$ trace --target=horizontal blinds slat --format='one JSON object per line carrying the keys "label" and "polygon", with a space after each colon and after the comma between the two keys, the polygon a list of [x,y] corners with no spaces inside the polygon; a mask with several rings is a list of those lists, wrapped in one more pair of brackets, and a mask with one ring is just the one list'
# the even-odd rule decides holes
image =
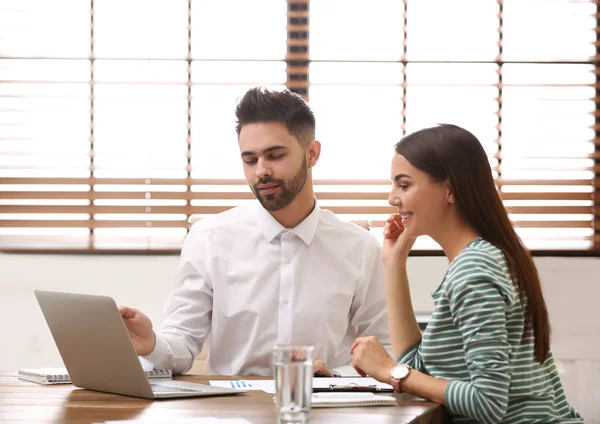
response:
{"label": "horizontal blinds slat", "polygon": [[[2,192],[1,199],[21,199],[25,200],[62,199],[66,200],[83,199],[89,200],[102,199],[171,199],[175,200],[197,198],[189,192],[164,192],[152,191],[150,197],[148,192],[144,191],[132,192],[110,192],[78,191],[74,192],[62,191],[20,191],[16,192]],[[224,198],[238,199],[251,198],[244,196],[247,194],[251,196],[251,193],[240,193],[238,196],[233,193],[205,193],[206,195],[201,198],[213,199]]]}
{"label": "horizontal blinds slat", "polygon": [[[309,29],[309,25],[307,24],[289,24],[286,26],[286,30],[289,31],[308,31]],[[298,17],[298,15],[297,15],[293,17]]]}
{"label": "horizontal blinds slat", "polygon": [[164,220],[158,221],[144,220],[140,221],[124,220],[87,220],[83,219],[81,220],[6,220],[2,221],[6,227],[23,228],[114,228],[187,228],[187,220]]}
{"label": "horizontal blinds slat", "polygon": [[[183,220],[153,220],[149,219],[136,221],[132,220],[92,220],[83,219],[79,220],[3,220],[2,222],[5,227],[21,228],[122,228],[146,228],[150,227],[157,228],[185,228],[188,226],[187,219]],[[590,221],[524,221],[514,220],[515,226],[519,228],[590,228]],[[372,220],[372,227],[383,227],[385,224],[385,220]],[[343,211],[337,213],[343,218]],[[229,208],[221,208],[221,210],[225,210]]]}
{"label": "horizontal blinds slat", "polygon": [[516,193],[506,192],[502,192],[500,197],[504,200],[537,200],[535,201],[554,200],[564,201],[571,200],[592,200],[593,198],[592,193],[578,193],[574,192],[560,193],[545,192],[547,193],[529,192]]}
{"label": "horizontal blinds slat", "polygon": [[[49,205],[0,205],[0,214],[72,214],[78,213],[83,214],[144,214],[148,213],[169,214],[193,213],[204,214],[214,214],[228,210],[232,206],[109,206]],[[509,213],[520,214],[590,214],[593,210],[588,206],[508,206]],[[367,206],[323,206],[335,213],[344,214],[356,214],[367,215],[395,213],[396,209],[389,206],[382,206],[371,205]],[[596,211],[595,215],[600,215],[600,211]]]}
{"label": "horizontal blinds slat", "polygon": [[[572,153],[568,154],[564,154],[560,152],[548,151],[544,152],[540,151],[535,154],[526,154],[518,156],[521,159],[563,159],[567,160],[572,159],[600,159],[600,152],[586,153],[576,154]],[[492,156],[496,159],[500,159],[511,158],[515,157],[514,154],[504,154],[501,152],[497,152]]]}
{"label": "horizontal blinds slat", "polygon": [[[575,186],[594,186],[594,180],[576,179],[554,179],[540,180],[518,179],[503,179],[501,178],[496,180],[496,185],[500,187],[505,186]],[[596,185],[598,182],[596,180]]]}
{"label": "horizontal blinds slat", "polygon": [[[581,228],[583,229],[590,228],[590,221],[546,221],[542,222],[534,221],[527,221],[513,220],[513,222],[517,228],[569,228],[567,229],[576,228]],[[383,228],[387,222],[383,220],[372,220],[371,223],[372,227],[377,228]],[[574,237],[580,239],[588,239],[589,236]]]}
{"label": "horizontal blinds slat", "polygon": [[[246,181],[242,179],[202,179],[182,178],[178,179],[144,178],[50,178],[12,178],[0,177],[0,186],[5,184],[34,185],[67,185],[71,184],[78,185],[84,184],[95,185],[184,185],[188,186],[197,185],[222,185],[226,186],[237,185],[247,185]],[[519,186],[525,185],[530,186],[600,186],[600,177],[594,180],[584,179],[549,179],[545,180],[529,179],[501,179],[495,179],[498,186],[510,185]],[[390,179],[314,179],[314,185],[351,186],[391,186]]]}
{"label": "horizontal blinds slat", "polygon": [[[189,200],[196,199],[217,200],[221,199],[230,200],[245,200],[254,199],[254,195],[250,192],[208,192],[204,191],[192,192],[165,192],[157,191],[147,192],[143,191],[133,192],[105,192],[83,191],[76,192],[58,191],[19,191],[17,192],[3,192],[0,198],[15,200],[33,200],[56,199],[73,200],[80,199],[84,200],[107,199],[126,199],[141,200],[145,199],[176,200]],[[539,193],[535,192],[509,193],[501,193],[502,200],[533,200],[537,201],[554,200],[559,201],[582,200],[594,200],[593,193]],[[385,201],[388,197],[388,192],[363,192],[358,190],[353,192],[324,192],[318,191],[316,195],[319,200],[378,200]],[[597,198],[596,205],[600,202]]]}

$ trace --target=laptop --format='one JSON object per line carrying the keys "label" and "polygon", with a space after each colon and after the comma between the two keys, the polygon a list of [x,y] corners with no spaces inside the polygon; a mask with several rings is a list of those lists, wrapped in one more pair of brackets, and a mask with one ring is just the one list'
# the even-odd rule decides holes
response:
{"label": "laptop", "polygon": [[230,395],[236,395],[247,391],[171,380],[159,380],[152,382],[147,379],[115,301],[111,297],[35,290],[36,297],[73,384],[82,388],[99,391],[149,399]]}

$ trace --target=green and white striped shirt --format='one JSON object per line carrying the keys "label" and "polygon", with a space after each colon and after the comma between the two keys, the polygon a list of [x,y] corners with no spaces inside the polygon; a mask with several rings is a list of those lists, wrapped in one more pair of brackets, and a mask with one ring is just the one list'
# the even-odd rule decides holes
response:
{"label": "green and white striped shirt", "polygon": [[523,340],[524,317],[517,291],[510,277],[503,253],[489,242],[478,238],[465,247],[450,265],[441,285],[432,295],[435,306],[433,316],[424,333],[421,342],[404,353],[397,361],[434,377],[450,380],[445,393],[446,405],[455,423],[583,423],[583,419],[567,401],[552,355],[541,365],[534,360],[534,339],[531,331]]}

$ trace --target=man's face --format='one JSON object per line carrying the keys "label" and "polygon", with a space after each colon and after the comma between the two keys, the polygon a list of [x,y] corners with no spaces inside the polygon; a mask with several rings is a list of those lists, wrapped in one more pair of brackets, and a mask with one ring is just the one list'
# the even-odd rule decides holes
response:
{"label": "man's face", "polygon": [[308,176],[308,168],[306,154],[295,137],[290,134],[285,124],[278,122],[263,122],[244,125],[240,131],[239,140],[240,151],[244,166],[245,177],[251,189],[264,208],[270,211],[276,211],[284,208],[292,202],[304,187]]}

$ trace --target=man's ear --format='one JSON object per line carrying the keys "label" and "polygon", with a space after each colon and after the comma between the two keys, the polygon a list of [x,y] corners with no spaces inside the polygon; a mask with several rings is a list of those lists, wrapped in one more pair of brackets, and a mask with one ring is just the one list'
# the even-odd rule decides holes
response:
{"label": "man's ear", "polygon": [[321,148],[321,143],[317,140],[312,140],[308,145],[306,149],[307,155],[308,153],[307,163],[309,168],[311,168],[315,166],[320,156]]}

